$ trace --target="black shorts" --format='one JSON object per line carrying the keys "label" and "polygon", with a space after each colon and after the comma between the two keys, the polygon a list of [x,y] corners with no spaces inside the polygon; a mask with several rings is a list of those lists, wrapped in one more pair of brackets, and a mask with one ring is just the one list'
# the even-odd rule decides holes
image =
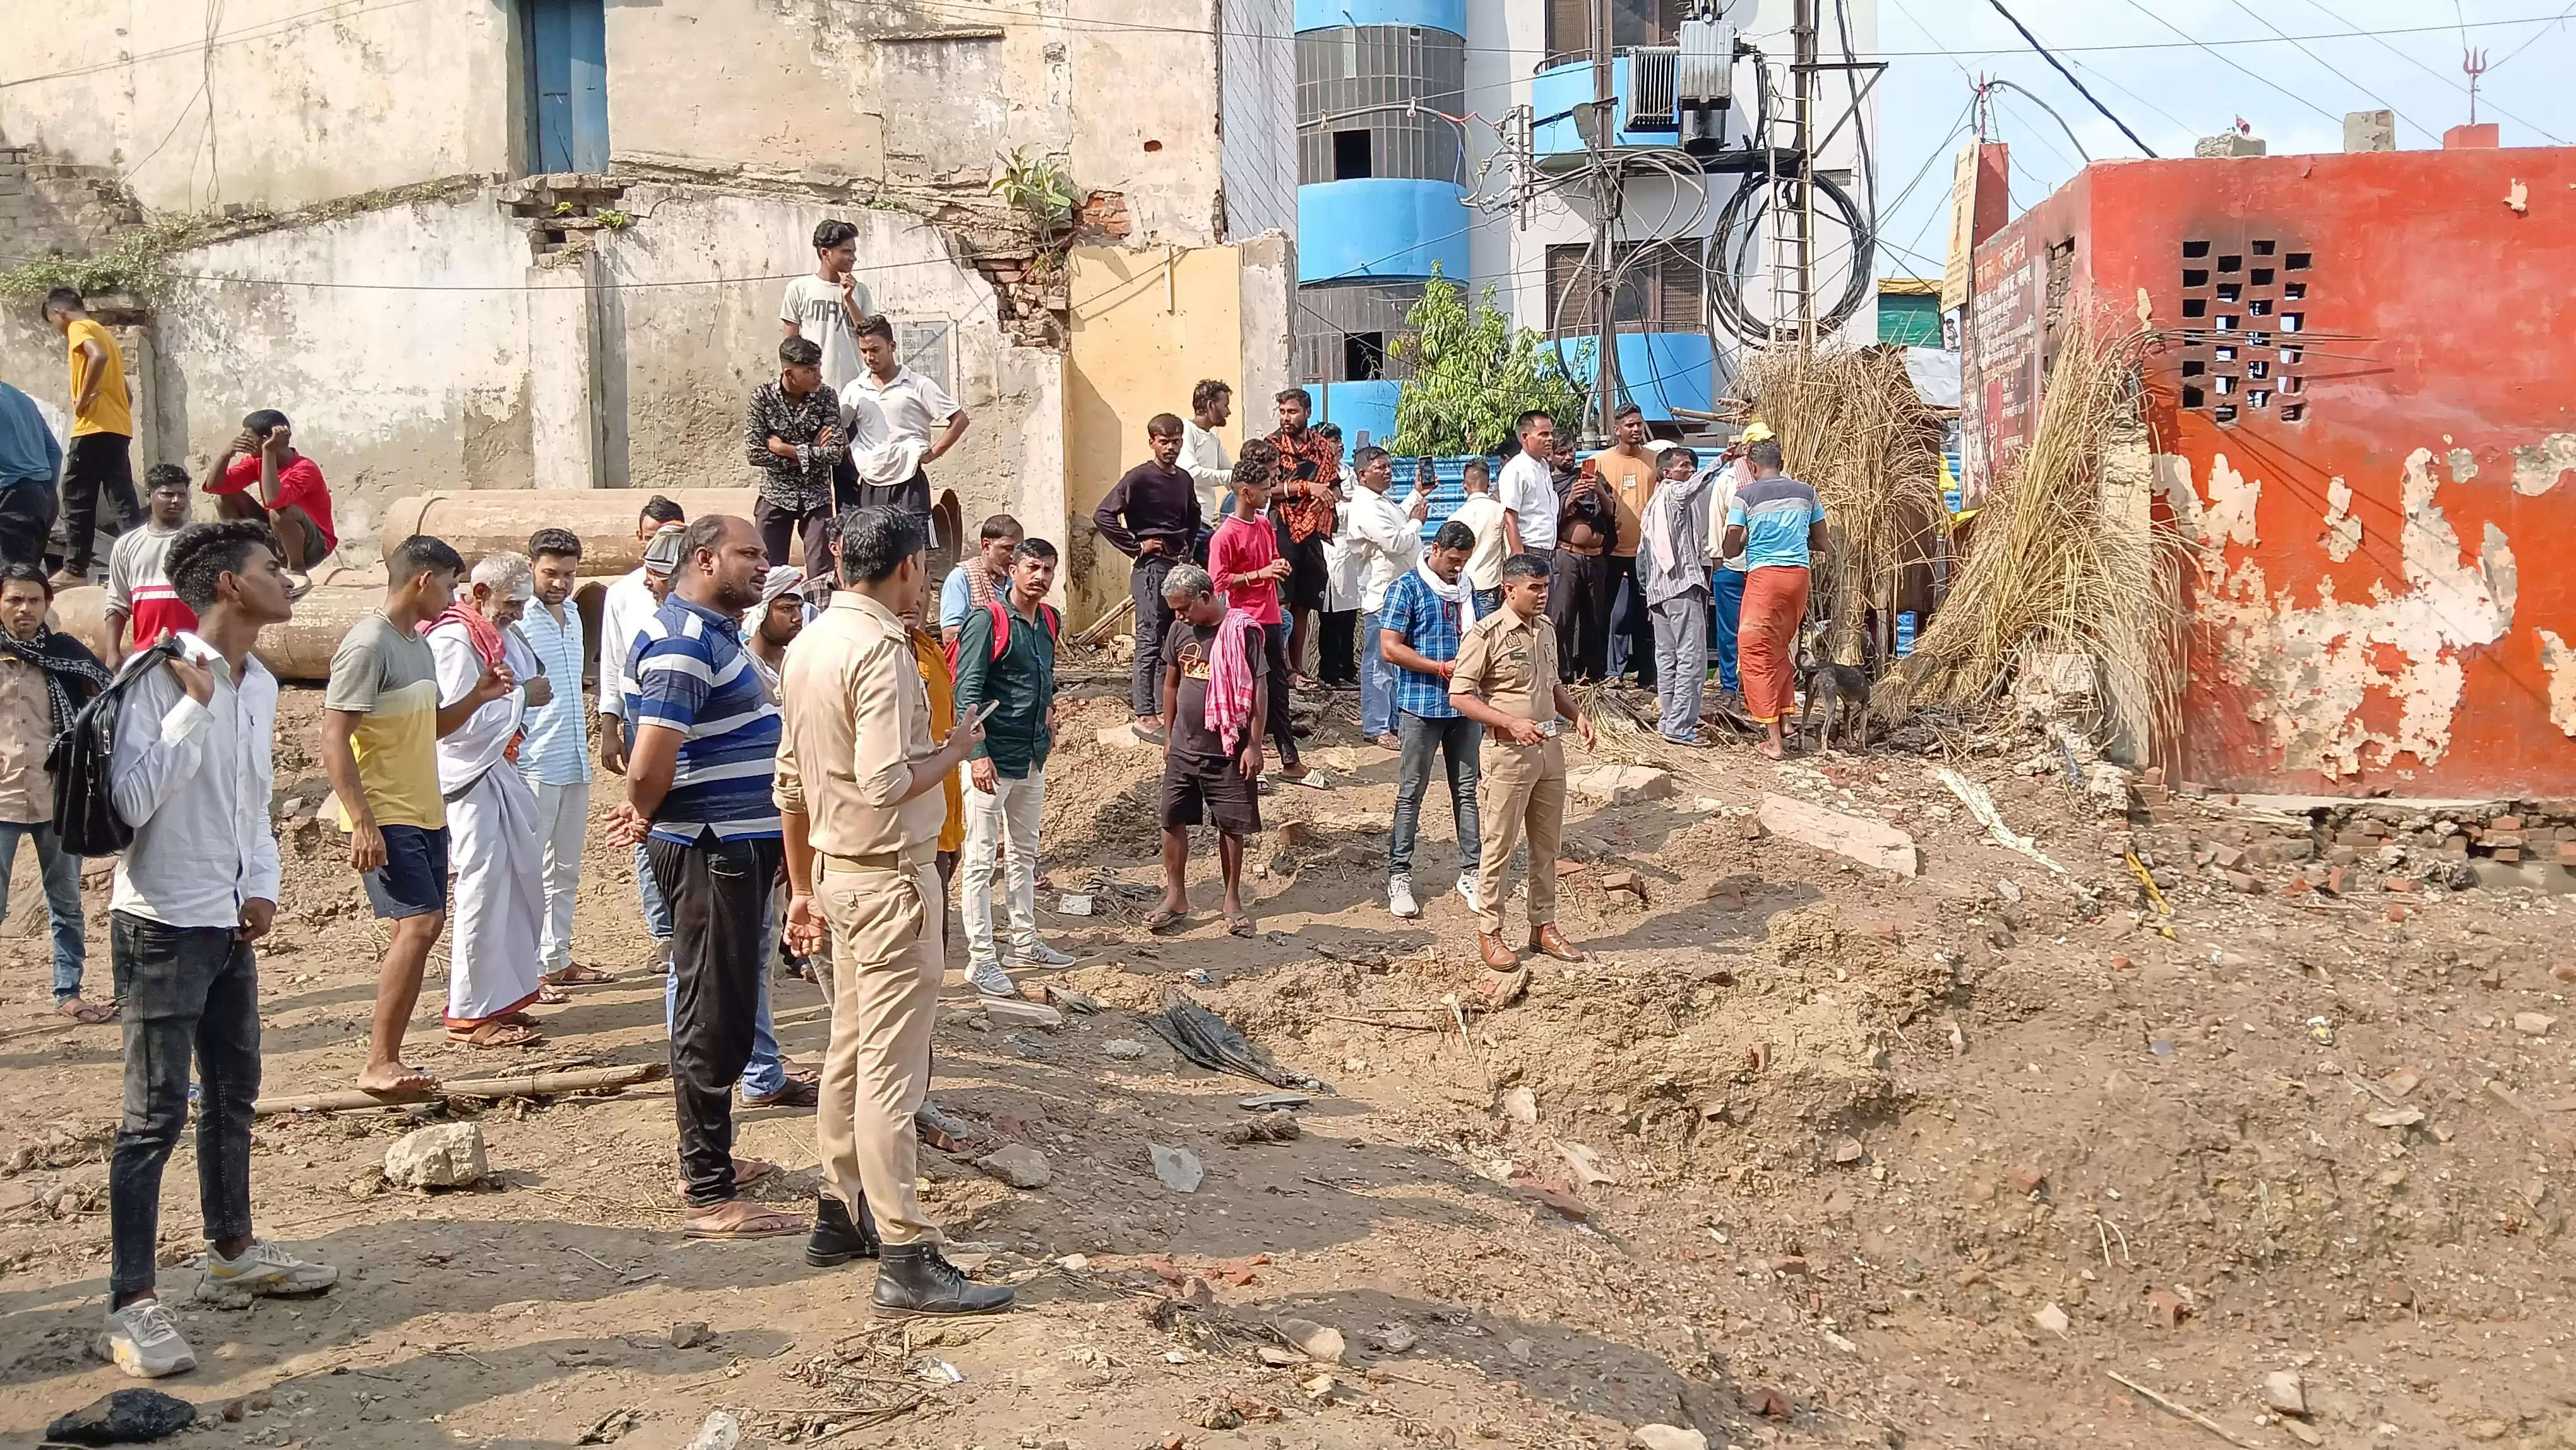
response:
{"label": "black shorts", "polygon": [[1244,777],[1237,761],[1174,752],[1167,754],[1160,789],[1160,825],[1165,829],[1182,829],[1211,823],[1226,836],[1249,837],[1262,831],[1255,782]]}
{"label": "black shorts", "polygon": [[1326,605],[1329,580],[1325,539],[1320,534],[1301,542],[1291,542],[1285,523],[1276,524],[1276,540],[1280,554],[1291,566],[1290,576],[1281,584],[1281,597],[1286,607],[1297,610],[1320,610]]}
{"label": "black shorts", "polygon": [[378,919],[395,920],[444,912],[448,899],[448,831],[389,824],[380,828],[386,852],[386,865],[362,876],[366,893]]}

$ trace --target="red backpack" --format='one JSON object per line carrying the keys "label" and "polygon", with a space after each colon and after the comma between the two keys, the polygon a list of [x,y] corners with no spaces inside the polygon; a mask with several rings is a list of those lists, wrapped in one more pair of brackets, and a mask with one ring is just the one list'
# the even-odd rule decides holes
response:
{"label": "red backpack", "polygon": [[[997,595],[985,605],[993,620],[993,634],[989,663],[999,661],[1007,651],[1014,614],[1001,596]],[[1060,614],[1051,606],[1041,602],[1038,612],[1051,641],[1060,640]],[[952,678],[957,672],[957,645],[952,644],[945,647]]]}

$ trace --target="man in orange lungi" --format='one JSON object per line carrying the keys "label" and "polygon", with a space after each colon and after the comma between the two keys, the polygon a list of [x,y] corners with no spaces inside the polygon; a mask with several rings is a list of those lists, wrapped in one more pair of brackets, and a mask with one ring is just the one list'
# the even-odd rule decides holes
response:
{"label": "man in orange lungi", "polygon": [[1808,604],[1812,558],[1827,545],[1825,511],[1813,487],[1784,475],[1784,456],[1776,439],[1753,442],[1745,456],[1754,480],[1739,490],[1728,508],[1722,556],[1745,558],[1746,569],[1739,639],[1739,669],[1746,712],[1767,727],[1767,739],[1758,747],[1767,758],[1780,759],[1784,749],[1784,721],[1794,704],[1796,639]]}

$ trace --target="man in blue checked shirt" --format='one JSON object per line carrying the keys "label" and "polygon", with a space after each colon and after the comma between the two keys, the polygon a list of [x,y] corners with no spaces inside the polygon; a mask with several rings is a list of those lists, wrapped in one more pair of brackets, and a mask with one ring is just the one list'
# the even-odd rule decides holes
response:
{"label": "man in blue checked shirt", "polygon": [[583,549],[579,537],[564,528],[546,528],[532,535],[527,545],[534,573],[535,598],[516,626],[555,688],[546,704],[526,713],[517,765],[536,797],[543,903],[540,967],[543,982],[554,987],[611,981],[611,974],[574,963],[569,952],[575,897],[584,848],[592,773],[581,688],[586,650],[583,616],[570,602]]}
{"label": "man in blue checked shirt", "polygon": [[671,906],[676,1000],[671,1029],[671,1066],[687,1207],[683,1233],[698,1239],[761,1238],[803,1232],[803,1221],[766,1210],[738,1194],[743,1182],[774,1174],[775,1166],[733,1158],[732,1090],[752,1054],[764,960],[763,917],[782,856],[781,821],[770,791],[780,733],[779,712],[740,636],[740,615],[759,601],[769,562],[761,536],[747,519],[707,514],[688,526],[671,592],[641,632],[633,658],[627,802],[609,818],[611,844],[645,847],[650,868]]}
{"label": "man in blue checked shirt", "polygon": [[1390,845],[1388,903],[1391,914],[1404,919],[1421,915],[1409,881],[1419,816],[1435,752],[1444,757],[1461,867],[1455,890],[1476,911],[1480,832],[1477,792],[1482,726],[1462,716],[1450,702],[1450,678],[1463,632],[1475,617],[1474,591],[1465,580],[1464,568],[1478,541],[1472,529],[1454,520],[1442,524],[1420,564],[1390,585],[1376,619],[1380,656],[1396,671],[1393,700],[1400,753],[1400,783]]}

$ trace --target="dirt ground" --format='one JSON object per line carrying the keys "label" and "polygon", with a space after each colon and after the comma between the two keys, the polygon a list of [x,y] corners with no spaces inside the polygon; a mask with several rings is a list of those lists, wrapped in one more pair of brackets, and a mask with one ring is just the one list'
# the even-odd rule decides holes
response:
{"label": "dirt ground", "polygon": [[[230,1312],[187,1303],[198,1228],[190,1143],[165,1178],[162,1283],[202,1363],[160,1386],[204,1407],[192,1445],[683,1447],[716,1408],[741,1416],[749,1443],[1125,1450],[1156,1446],[1622,1446],[1644,1424],[1693,1427],[1715,1445],[2452,1446],[2576,1447],[2576,1285],[2564,1235],[2576,1134],[2568,911],[2533,886],[2386,890],[2423,823],[2385,805],[2384,846],[2250,803],[2184,798],[2106,818],[2029,737],[1932,736],[1773,766],[1741,748],[1655,754],[1630,731],[1608,735],[1601,757],[1670,769],[1670,795],[1576,808],[1561,919],[1593,961],[1537,964],[1522,1001],[1493,1006],[1459,899],[1444,788],[1425,802],[1419,921],[1385,914],[1381,879],[1396,767],[1337,708],[1312,745],[1332,784],[1266,798],[1253,941],[1224,935],[1209,852],[1193,868],[1194,924],[1151,940],[1154,753],[1094,739],[1126,718],[1111,668],[1092,669],[1049,772],[1042,923],[1084,965],[1046,979],[1104,1004],[1052,1031],[990,1021],[955,974],[938,1038],[937,1100],[986,1135],[1042,1153],[1052,1181],[1013,1190],[963,1156],[924,1151],[930,1203],[965,1260],[1020,1286],[1024,1308],[1003,1320],[905,1329],[871,1319],[869,1266],[810,1270],[797,1240],[706,1246],[680,1240],[668,1090],[260,1120],[253,1169],[260,1228],[342,1268],[331,1294]],[[48,1017],[41,895],[22,858],[0,962],[0,1440],[31,1444],[48,1418],[129,1383],[94,1356],[110,1239],[103,1186],[121,1086],[118,1032]],[[316,693],[292,691],[279,725],[288,897],[263,959],[268,1094],[344,1087],[359,1067],[379,936],[332,830],[312,822]],[[427,990],[412,1059],[443,1073],[660,1060],[667,1047],[626,859],[595,848],[579,905],[577,955],[621,974],[544,1015],[548,1044],[505,1055],[443,1046]],[[1139,1017],[1179,986],[1318,1086],[1288,1142],[1236,1144],[1261,1084],[1190,1067]],[[1771,793],[1896,825],[1920,846],[1921,875],[1901,876],[1763,832],[1755,813]],[[447,1116],[478,1116],[494,1174],[479,1190],[388,1191],[378,1168],[396,1136]],[[738,1116],[742,1149],[788,1166],[759,1196],[800,1211],[816,1190],[811,1114],[767,1109]],[[1997,844],[1930,772],[1944,763],[1979,783],[2064,874]],[[776,1022],[791,1055],[816,1062],[829,1024],[814,986],[778,980]],[[1148,1145],[1189,1150],[1206,1174],[1187,1195],[1158,1182]],[[107,976],[104,873],[89,889],[93,980]],[[2266,1376],[2293,1372],[2305,1415],[2266,1409]],[[2166,885],[2159,915],[2122,858],[2133,847]],[[1064,892],[1091,894],[1095,915],[1057,915]]]}

